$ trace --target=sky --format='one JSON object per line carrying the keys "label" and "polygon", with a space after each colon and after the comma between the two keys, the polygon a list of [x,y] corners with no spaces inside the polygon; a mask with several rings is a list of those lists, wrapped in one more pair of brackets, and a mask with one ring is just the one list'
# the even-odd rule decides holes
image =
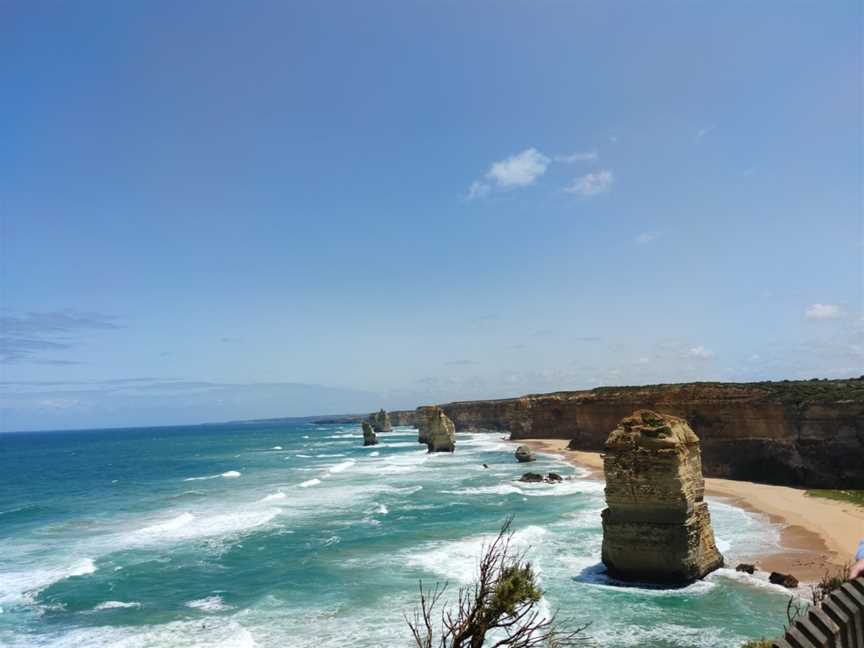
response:
{"label": "sky", "polygon": [[607,385],[713,380],[735,381],[864,375],[864,218],[862,214],[862,10],[860,2],[595,2],[307,1],[70,2],[6,0],[0,11],[0,431],[151,425],[349,412]]}

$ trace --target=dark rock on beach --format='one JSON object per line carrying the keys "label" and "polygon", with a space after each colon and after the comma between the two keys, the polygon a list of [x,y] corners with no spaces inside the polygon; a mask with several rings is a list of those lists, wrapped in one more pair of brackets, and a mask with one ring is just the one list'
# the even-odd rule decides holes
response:
{"label": "dark rock on beach", "polygon": [[772,572],[769,576],[769,581],[773,584],[779,585],[791,589],[797,588],[799,583],[798,579],[791,575],[778,572]]}

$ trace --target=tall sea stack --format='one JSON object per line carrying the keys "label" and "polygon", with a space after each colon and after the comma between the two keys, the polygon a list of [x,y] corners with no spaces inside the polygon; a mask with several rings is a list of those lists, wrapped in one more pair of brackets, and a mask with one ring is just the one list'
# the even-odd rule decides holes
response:
{"label": "tall sea stack", "polygon": [[640,410],[621,421],[606,440],[604,461],[607,508],[602,512],[603,531],[602,560],[611,576],[623,579],[671,583],[684,583],[701,578],[723,565],[723,558],[716,547],[707,504],[704,500],[704,482],[702,473],[699,439],[683,419],[647,410]]}
{"label": "tall sea stack", "polygon": [[429,439],[429,433],[432,416],[436,414],[436,411],[440,409],[436,406],[421,406],[416,409],[416,426],[418,430],[418,443],[424,444],[428,445]]}
{"label": "tall sea stack", "polygon": [[436,407],[426,416],[426,435],[428,452],[454,452],[456,439],[455,436],[455,425],[444,412],[440,407]]}

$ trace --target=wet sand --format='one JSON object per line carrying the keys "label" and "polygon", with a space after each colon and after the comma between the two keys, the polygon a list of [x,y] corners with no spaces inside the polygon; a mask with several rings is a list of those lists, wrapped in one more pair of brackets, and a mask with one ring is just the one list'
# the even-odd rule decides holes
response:
{"label": "wet sand", "polygon": [[[764,515],[773,522],[782,525],[781,538],[782,551],[775,554],[757,556],[752,560],[760,570],[790,573],[803,581],[818,581],[826,572],[841,569],[852,561],[860,539],[864,538],[864,510],[851,504],[808,496],[803,489],[713,478],[705,478],[706,495],[726,500],[749,511]],[[562,456],[575,465],[588,469],[592,478],[604,479],[602,454],[598,453],[567,450],[567,440],[557,439],[519,440],[539,452],[550,452]]]}

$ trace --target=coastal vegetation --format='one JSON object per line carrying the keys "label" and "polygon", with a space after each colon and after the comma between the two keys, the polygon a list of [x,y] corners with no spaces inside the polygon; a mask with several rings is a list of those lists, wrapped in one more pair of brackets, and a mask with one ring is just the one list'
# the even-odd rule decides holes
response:
{"label": "coastal vegetation", "polygon": [[864,507],[864,490],[850,490],[828,489],[812,489],[807,491],[807,496],[822,498],[850,503],[860,507]]}
{"label": "coastal vegetation", "polygon": [[561,648],[574,645],[583,639],[581,633],[588,625],[569,631],[559,631],[555,615],[547,618],[540,606],[543,593],[537,582],[536,574],[523,553],[515,552],[512,547],[512,517],[508,517],[494,540],[484,548],[479,564],[477,578],[472,584],[459,588],[454,606],[443,600],[448,586],[439,584],[425,589],[421,580],[419,587],[420,601],[411,618],[405,617],[417,648],[480,648],[487,646],[494,648]]}

